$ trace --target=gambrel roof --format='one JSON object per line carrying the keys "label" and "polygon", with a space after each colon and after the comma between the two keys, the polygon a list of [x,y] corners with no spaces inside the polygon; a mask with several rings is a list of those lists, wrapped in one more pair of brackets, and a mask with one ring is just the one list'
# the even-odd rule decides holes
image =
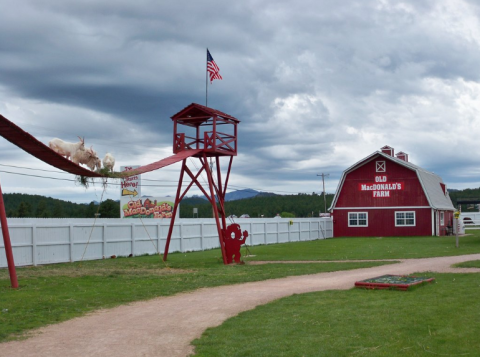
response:
{"label": "gambrel roof", "polygon": [[380,151],[377,151],[356,163],[344,171],[341,178],[331,206],[329,210],[334,209],[337,202],[338,196],[343,186],[347,174],[355,170],[359,167],[379,157],[382,157],[416,172],[417,176],[425,194],[431,208],[439,210],[447,210],[451,211],[455,210],[447,190],[443,191],[445,186],[440,176],[437,175],[407,161],[391,156]]}

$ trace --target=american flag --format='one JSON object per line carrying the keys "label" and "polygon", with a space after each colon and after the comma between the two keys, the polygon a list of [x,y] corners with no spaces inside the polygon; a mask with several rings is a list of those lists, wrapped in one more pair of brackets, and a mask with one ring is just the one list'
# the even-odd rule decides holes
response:
{"label": "american flag", "polygon": [[219,73],[219,68],[215,62],[208,49],[207,50],[207,71],[210,77],[211,84],[215,78],[216,79],[222,80],[222,76]]}

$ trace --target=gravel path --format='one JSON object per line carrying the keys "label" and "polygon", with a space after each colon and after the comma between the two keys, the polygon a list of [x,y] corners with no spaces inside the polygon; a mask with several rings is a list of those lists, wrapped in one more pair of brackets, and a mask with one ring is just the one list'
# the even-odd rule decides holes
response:
{"label": "gravel path", "polygon": [[410,274],[416,272],[480,272],[480,269],[456,269],[449,267],[453,264],[471,260],[480,260],[480,254],[473,255],[403,260],[396,264],[376,267],[292,277],[256,282],[202,289],[169,297],[162,297],[142,302],[137,302],[107,310],[100,310],[89,315],[39,329],[37,334],[23,341],[14,341],[0,344],[0,356],[17,357],[64,357],[89,356],[114,357],[187,356],[194,351],[189,342],[199,337],[206,328],[219,325],[227,319],[241,312],[289,295],[317,291],[347,289],[353,288],[356,281],[386,274]]}

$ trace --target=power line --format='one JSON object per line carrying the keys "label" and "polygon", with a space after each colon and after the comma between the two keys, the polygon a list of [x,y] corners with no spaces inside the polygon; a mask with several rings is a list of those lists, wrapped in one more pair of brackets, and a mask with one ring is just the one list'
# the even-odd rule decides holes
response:
{"label": "power line", "polygon": [[[70,175],[70,173],[62,171],[51,170],[41,169],[32,168],[19,166],[13,165],[0,164],[0,166],[16,168],[21,169],[36,171],[49,172],[55,173],[62,174]],[[158,180],[148,179],[142,178],[142,181],[159,182],[179,182],[175,180],[164,180],[156,179]]]}
{"label": "power line", "polygon": [[326,201],[325,184],[325,177],[327,177],[330,175],[328,174],[323,173],[321,174],[317,174],[317,176],[321,176],[322,178],[323,186],[323,190],[325,211],[324,210],[325,214],[327,212],[326,207]]}
{"label": "power line", "polygon": [[[279,190],[272,191],[259,188],[246,187],[234,185],[229,185],[229,190],[235,191],[244,190],[251,190],[263,192],[270,192],[280,194],[297,194],[300,192],[296,192]],[[48,176],[37,175],[15,172],[0,170],[0,172],[14,175],[18,175],[36,178],[40,178],[57,180],[73,182],[77,181],[74,179],[66,179]],[[153,182],[170,182],[173,184],[149,185],[141,184],[142,187],[178,187],[178,181],[174,180],[146,179],[142,177],[142,181]],[[32,168],[14,165],[0,164],[0,166],[9,167],[20,169],[35,171],[55,173],[58,174],[71,175],[70,173],[61,171]],[[121,186],[121,183],[110,182],[108,185]],[[202,172],[201,178],[205,183],[205,178]],[[115,178],[110,179],[120,180],[121,179]],[[181,185],[186,186],[186,183]],[[199,169],[196,167],[197,171]]]}
{"label": "power line", "polygon": [[28,170],[37,171],[50,172],[64,174],[69,174],[69,173],[61,171],[49,170],[42,169],[38,169],[26,167],[12,165],[0,164],[0,166],[16,168],[20,169],[24,169]]}
{"label": "power line", "polygon": [[70,179],[66,179],[51,177],[35,175],[20,173],[13,172],[1,170],[0,171],[1,172],[9,174],[25,176],[39,178],[46,178],[56,180],[68,181],[73,182],[76,180]]}
{"label": "power line", "polygon": [[[0,172],[9,174],[18,175],[36,178],[40,178],[58,180],[73,182],[77,182],[76,181],[75,179],[57,178],[49,176],[44,176],[36,175],[21,173],[2,170],[0,170]],[[141,186],[152,187],[176,187],[178,186],[173,184],[169,184],[167,185],[143,185]],[[120,186],[121,186],[121,183],[110,182],[109,185]]]}

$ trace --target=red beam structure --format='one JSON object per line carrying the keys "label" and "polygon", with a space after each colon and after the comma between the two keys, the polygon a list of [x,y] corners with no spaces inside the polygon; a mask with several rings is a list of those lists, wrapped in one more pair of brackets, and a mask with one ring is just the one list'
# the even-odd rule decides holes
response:
{"label": "red beam structure", "polygon": [[[212,205],[214,218],[217,226],[217,230],[224,264],[227,264],[227,259],[223,234],[226,228],[226,218],[224,202],[232,165],[233,157],[237,155],[237,127],[239,120],[218,110],[194,103],[187,107],[171,117],[174,123],[173,144],[173,152],[178,155],[185,151],[190,152],[198,150],[195,154],[189,156],[191,161],[198,160],[197,172],[195,175],[187,164],[186,157],[183,161],[176,194],[173,216],[171,220],[164,252],[164,260],[167,260],[176,214],[179,203],[193,185],[198,187]],[[221,158],[228,159],[225,182],[222,181]],[[208,190],[198,179],[203,172],[207,177]],[[209,165],[208,159],[214,160],[216,168],[215,172]],[[182,188],[186,175],[190,181],[184,191]],[[180,133],[180,127],[185,131]],[[223,131],[218,131],[221,126]]]}
{"label": "red beam structure", "polygon": [[[167,257],[176,215],[180,201],[193,185],[197,186],[211,203],[219,237],[224,264],[227,264],[223,234],[226,228],[226,221],[224,204],[227,187],[232,165],[233,156],[237,156],[237,127],[239,120],[221,111],[198,104],[193,103],[171,117],[174,123],[173,144],[173,155],[155,162],[127,172],[105,175],[85,169],[60,155],[0,114],[0,135],[23,150],[48,164],[72,174],[87,177],[99,177],[122,178],[156,170],[181,161],[182,165],[177,190],[175,204],[164,252],[164,261]],[[0,217],[7,256],[7,260],[13,287],[18,287],[12,250],[8,229],[2,193],[0,188]],[[222,183],[221,166],[221,158],[228,159],[226,178]],[[187,159],[199,162],[196,175],[188,166]],[[208,188],[204,188],[199,179],[202,173],[206,174]],[[183,181],[188,176],[190,181],[186,189],[182,191]],[[209,159],[215,162],[216,166],[215,173],[209,165]]]}
{"label": "red beam structure", "polygon": [[0,220],[3,238],[5,251],[6,255],[10,278],[12,288],[18,288],[18,281],[16,273],[12,248],[9,233],[6,216],[6,212],[3,198],[3,194],[0,185]]}

